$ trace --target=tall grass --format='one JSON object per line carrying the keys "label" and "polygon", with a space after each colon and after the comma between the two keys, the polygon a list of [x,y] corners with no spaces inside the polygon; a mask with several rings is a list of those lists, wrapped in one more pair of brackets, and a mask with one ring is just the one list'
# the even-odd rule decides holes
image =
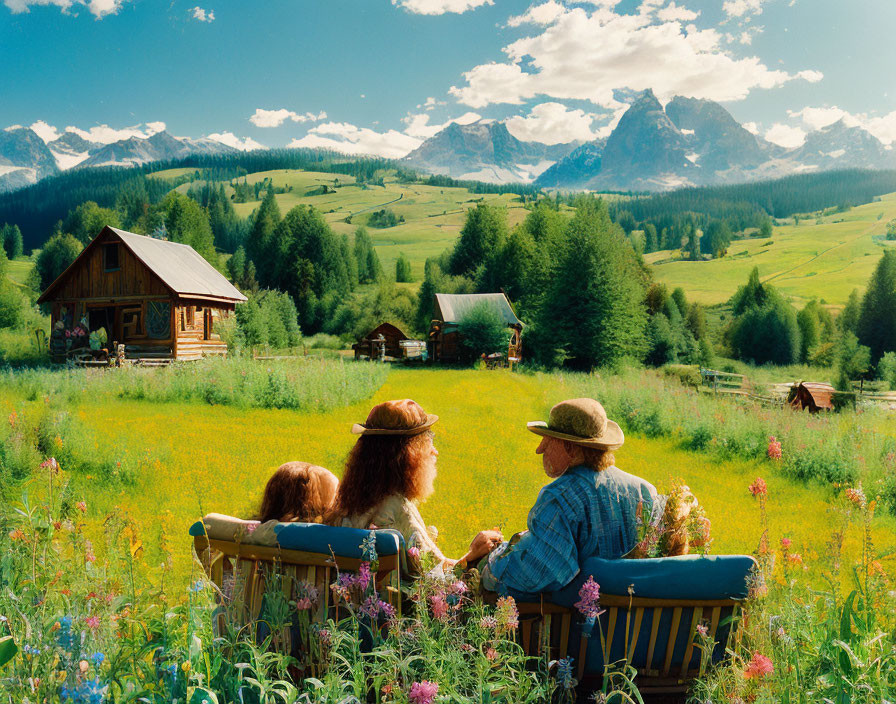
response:
{"label": "tall grass", "polygon": [[74,405],[85,399],[114,398],[158,402],[197,402],[241,408],[282,408],[296,410],[324,411],[350,404],[370,396],[382,385],[388,373],[387,366],[314,356],[289,360],[256,361],[248,358],[210,358],[188,363],[176,363],[160,368],[125,367],[116,369],[88,370],[80,368],[38,369],[8,369],[0,374],[0,387],[30,400],[45,399]]}
{"label": "tall grass", "polygon": [[630,370],[619,374],[568,375],[567,382],[578,395],[598,398],[609,413],[626,431],[649,437],[665,437],[677,440],[685,449],[709,453],[719,459],[739,459],[765,461],[777,453],[769,451],[772,440],[780,443],[780,457],[774,461],[784,475],[800,481],[816,481],[835,490],[863,482],[869,494],[879,495],[891,512],[896,513],[896,437],[892,435],[893,421],[885,410],[870,409],[813,415],[785,408],[765,406],[736,398],[710,395],[669,382],[655,372]]}

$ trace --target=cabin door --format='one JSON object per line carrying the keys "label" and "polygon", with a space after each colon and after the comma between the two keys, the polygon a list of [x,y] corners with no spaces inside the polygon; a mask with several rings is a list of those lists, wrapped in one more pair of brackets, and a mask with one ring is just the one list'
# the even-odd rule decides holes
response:
{"label": "cabin door", "polygon": [[119,339],[117,332],[117,308],[112,305],[107,307],[93,307],[89,309],[88,318],[89,331],[92,332],[101,328],[105,328],[108,342]]}

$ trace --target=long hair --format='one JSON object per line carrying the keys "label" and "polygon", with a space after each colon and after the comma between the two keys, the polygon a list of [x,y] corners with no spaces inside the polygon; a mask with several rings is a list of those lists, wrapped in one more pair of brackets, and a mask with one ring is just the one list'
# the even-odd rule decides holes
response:
{"label": "long hair", "polygon": [[615,464],[615,457],[612,451],[586,447],[582,446],[581,448],[584,460],[583,464],[598,472],[603,471],[607,469]]}
{"label": "long hair", "polygon": [[264,522],[275,519],[282,522],[320,522],[330,509],[335,495],[338,481],[334,475],[324,468],[304,462],[291,462],[281,465],[267,482],[258,514],[258,520]]}
{"label": "long hair", "polygon": [[362,515],[378,505],[389,496],[398,494],[410,499],[420,498],[424,489],[422,468],[430,450],[431,430],[412,436],[388,435],[367,435],[359,438],[349,454],[330,517],[327,522],[334,523],[348,516]]}

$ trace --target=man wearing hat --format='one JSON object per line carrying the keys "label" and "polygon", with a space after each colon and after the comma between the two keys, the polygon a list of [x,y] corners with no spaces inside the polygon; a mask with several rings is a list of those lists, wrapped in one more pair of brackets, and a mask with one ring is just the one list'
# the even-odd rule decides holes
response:
{"label": "man wearing hat", "polygon": [[656,489],[651,483],[617,469],[613,452],[622,446],[624,438],[621,428],[607,417],[602,405],[593,399],[583,398],[561,402],[551,409],[549,422],[529,422],[527,428],[543,438],[535,451],[542,456],[544,471],[554,480],[542,489],[528,516],[528,528],[515,543],[504,543],[490,554],[482,572],[483,586],[492,591],[534,593],[561,590],[577,576],[583,560],[594,556],[610,559],[621,558],[638,544],[638,506],[642,504],[644,515],[651,516],[659,508]]}

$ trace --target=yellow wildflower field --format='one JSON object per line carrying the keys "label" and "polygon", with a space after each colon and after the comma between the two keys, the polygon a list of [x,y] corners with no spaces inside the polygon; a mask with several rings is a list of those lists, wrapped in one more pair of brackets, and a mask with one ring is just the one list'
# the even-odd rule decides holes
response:
{"label": "yellow wildflower field", "polygon": [[[121,400],[83,401],[76,412],[96,443],[112,442],[143,459],[136,482],[115,493],[76,476],[75,494],[81,493],[100,515],[117,507],[127,512],[142,532],[144,545],[154,545],[160,531],[173,555],[177,578],[186,578],[190,568],[189,524],[211,511],[247,517],[254,511],[267,478],[281,462],[300,459],[326,466],[339,475],[343,461],[355,438],[350,432],[351,423],[364,420],[372,404],[392,398],[413,398],[441,418],[435,428],[439,471],[434,495],[420,507],[425,519],[439,529],[440,543],[448,556],[459,556],[478,529],[500,526],[507,536],[525,527],[527,512],[548,480],[534,451],[539,439],[526,430],[526,421],[546,418],[550,406],[572,393],[561,376],[515,374],[504,371],[394,369],[372,400],[322,414],[277,410],[246,410],[190,403],[153,403]],[[618,466],[663,488],[682,481],[693,489],[713,524],[713,553],[752,553],[760,536],[758,504],[746,488],[759,475],[767,481],[770,536],[773,547],[783,535],[792,538],[794,552],[823,555],[826,541],[834,525],[829,491],[815,484],[802,485],[778,475],[772,462],[716,461],[703,454],[685,451],[669,440],[628,437],[623,448],[616,453]],[[896,521],[882,514],[875,519],[877,547],[896,546]],[[861,548],[859,527],[851,526],[846,541],[847,563],[857,560]]]}

